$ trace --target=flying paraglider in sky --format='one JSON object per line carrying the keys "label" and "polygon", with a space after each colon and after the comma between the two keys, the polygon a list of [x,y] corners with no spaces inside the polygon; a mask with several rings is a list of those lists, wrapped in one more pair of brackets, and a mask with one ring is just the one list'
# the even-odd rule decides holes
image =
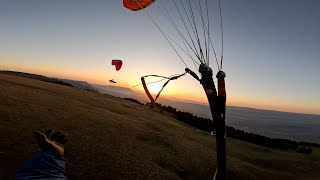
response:
{"label": "flying paraglider in sky", "polygon": [[118,71],[121,69],[122,65],[122,60],[112,60],[112,63],[111,64],[115,66],[117,72]]}
{"label": "flying paraglider in sky", "polygon": [[[140,12],[155,25],[185,66],[185,72],[191,75],[196,80],[200,82],[206,94],[210,107],[216,131],[217,157],[217,166],[214,179],[222,180],[226,179],[226,161],[225,138],[225,113],[226,105],[225,74],[222,70],[223,58],[223,40],[222,11],[221,0],[216,0],[218,3],[218,11],[220,19],[221,47],[221,55],[218,61],[217,53],[213,44],[212,34],[213,30],[210,26],[210,17],[214,11],[208,7],[213,8],[214,0],[128,0],[123,0],[124,7],[132,11],[136,11]],[[147,95],[152,102],[155,102],[163,88],[169,83],[171,77],[164,77],[164,79],[169,79],[165,83],[155,99],[150,94],[146,85],[145,78],[149,76],[158,76],[156,75],[142,76],[141,80]],[[216,60],[218,71],[216,77],[218,82],[216,87],[213,78],[213,72],[208,61],[213,58]],[[190,59],[200,74],[201,78],[189,68],[186,59]],[[158,19],[169,21],[171,29],[164,29],[168,26]],[[183,75],[178,75],[179,76],[173,76],[175,80]],[[165,18],[158,18],[160,14]],[[148,9],[151,3],[153,7]],[[155,14],[154,18],[151,13]]]}
{"label": "flying paraglider in sky", "polygon": [[[119,60],[115,59],[111,61],[111,65],[115,66],[116,71],[119,71],[121,68],[123,63],[122,60]],[[114,83],[116,83],[116,80],[115,82],[112,78],[110,81],[109,79],[109,82]]]}
{"label": "flying paraglider in sky", "polygon": [[116,83],[113,79],[111,80],[109,80],[109,82],[114,83]]}

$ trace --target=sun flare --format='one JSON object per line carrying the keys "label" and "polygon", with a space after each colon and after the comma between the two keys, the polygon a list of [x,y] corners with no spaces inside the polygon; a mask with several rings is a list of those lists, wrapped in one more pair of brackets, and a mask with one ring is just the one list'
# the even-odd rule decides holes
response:
{"label": "sun flare", "polygon": [[155,83],[151,84],[146,85],[148,86],[148,90],[151,92],[149,93],[158,94],[161,89],[161,86]]}

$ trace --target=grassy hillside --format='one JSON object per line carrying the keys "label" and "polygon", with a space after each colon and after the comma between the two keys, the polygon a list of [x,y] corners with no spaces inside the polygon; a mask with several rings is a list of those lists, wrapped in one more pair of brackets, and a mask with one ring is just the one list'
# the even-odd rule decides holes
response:
{"label": "grassy hillside", "polygon": [[25,77],[25,78],[38,80],[52,83],[64,85],[68,86],[73,87],[71,84],[63,82],[63,81],[53,78],[49,78],[45,76],[34,74],[26,73],[22,72],[10,71],[6,71],[0,70],[0,74],[4,74],[16,76],[21,77]]}
{"label": "grassy hillside", "polygon": [[[215,153],[215,139],[207,133],[196,130],[177,121],[168,114],[162,114],[146,107],[135,103],[105,95],[51,83],[3,74],[0,75],[0,179],[11,179],[22,164],[37,148],[32,134],[33,130],[45,130],[51,128],[67,131],[71,140],[66,145],[67,174],[70,179],[212,179],[216,164]],[[318,179],[320,175],[320,149],[314,148],[311,155],[299,154],[292,151],[284,151],[267,148],[228,138],[227,142],[228,156],[228,179]]]}

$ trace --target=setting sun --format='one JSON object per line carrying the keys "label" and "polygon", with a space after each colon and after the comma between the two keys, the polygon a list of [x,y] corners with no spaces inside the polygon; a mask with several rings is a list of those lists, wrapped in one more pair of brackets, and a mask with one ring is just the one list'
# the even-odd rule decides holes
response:
{"label": "setting sun", "polygon": [[150,93],[157,94],[158,94],[161,89],[161,86],[155,83],[151,84],[149,84],[147,85],[148,89],[150,92]]}

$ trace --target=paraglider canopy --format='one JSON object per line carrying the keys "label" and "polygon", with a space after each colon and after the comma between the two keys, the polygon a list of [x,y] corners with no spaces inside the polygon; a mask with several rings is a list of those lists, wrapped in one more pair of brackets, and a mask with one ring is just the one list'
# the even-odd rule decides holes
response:
{"label": "paraglider canopy", "polygon": [[122,65],[122,60],[112,60],[112,63],[111,64],[115,66],[117,72],[118,71],[121,69]]}
{"label": "paraglider canopy", "polygon": [[153,3],[156,0],[123,0],[123,3],[124,7],[125,7],[133,11],[137,11],[146,7]]}

